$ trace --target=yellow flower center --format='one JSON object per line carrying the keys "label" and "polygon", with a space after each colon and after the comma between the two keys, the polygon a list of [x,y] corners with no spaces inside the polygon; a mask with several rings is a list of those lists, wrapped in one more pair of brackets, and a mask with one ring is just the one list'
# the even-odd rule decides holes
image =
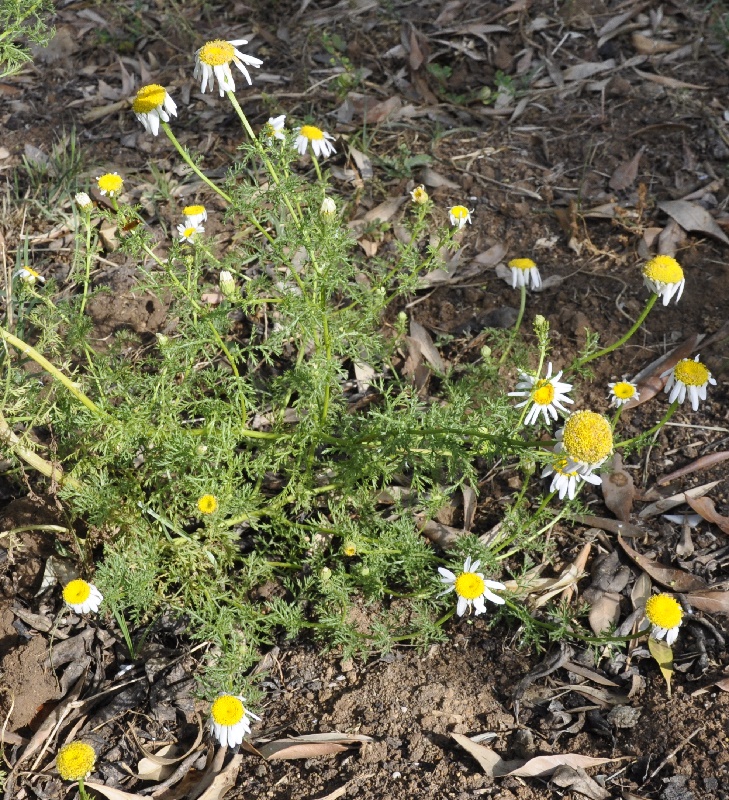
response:
{"label": "yellow flower center", "polygon": [[120,191],[123,186],[123,180],[119,175],[112,173],[107,173],[98,178],[98,186],[100,190],[107,192],[110,194],[114,194]]}
{"label": "yellow flower center", "polygon": [[165,100],[166,90],[161,85],[153,84],[140,88],[133,102],[133,112],[145,114],[163,105]]}
{"label": "yellow flower center", "polygon": [[201,513],[206,514],[212,514],[218,509],[218,502],[216,496],[209,494],[201,496],[198,502],[198,508]]}
{"label": "yellow flower center", "polygon": [[347,541],[343,546],[343,552],[345,556],[349,557],[353,557],[357,553],[356,545],[352,542]]}
{"label": "yellow flower center", "polygon": [[233,59],[235,54],[233,45],[226,41],[222,40],[214,40],[207,43],[200,49],[198,59],[203,63],[213,67],[229,63]]}
{"label": "yellow flower center", "polygon": [[467,219],[469,215],[469,211],[466,207],[458,205],[451,208],[449,213],[456,219]]}
{"label": "yellow flower center", "polygon": [[243,719],[245,715],[245,709],[239,698],[229,695],[225,695],[216,699],[213,704],[211,710],[211,717],[216,724],[228,727],[240,723]]}
{"label": "yellow flower center", "polygon": [[631,383],[622,381],[616,383],[613,388],[613,394],[618,398],[624,400],[632,398],[635,394],[635,388]]}
{"label": "yellow flower center", "polygon": [[184,229],[182,236],[188,239],[192,238],[197,232],[195,226],[189,226]]}
{"label": "yellow flower center", "polygon": [[661,628],[671,629],[679,625],[682,619],[683,613],[681,606],[675,598],[666,594],[658,594],[650,597],[646,603],[646,616],[651,623]]}
{"label": "yellow flower center", "polygon": [[687,386],[703,386],[708,383],[710,376],[710,372],[704,364],[690,359],[683,359],[674,367],[674,375],[677,381],[681,382]]}
{"label": "yellow flower center", "polygon": [[509,268],[513,268],[523,270],[528,270],[536,267],[536,263],[532,260],[528,258],[518,258],[516,259],[512,259],[508,264]]}
{"label": "yellow flower center", "polygon": [[324,132],[320,129],[314,126],[308,125],[304,125],[300,130],[300,135],[311,141],[312,140],[320,140],[324,139]]}
{"label": "yellow flower center", "polygon": [[613,437],[610,422],[600,414],[586,410],[573,413],[567,420],[564,427],[563,438],[564,447],[569,456],[575,461],[590,464],[596,464],[602,462],[613,450]]}
{"label": "yellow flower center", "polygon": [[646,263],[643,268],[643,275],[652,280],[667,284],[678,283],[684,279],[684,274],[680,265],[673,257],[665,255],[658,255]]}
{"label": "yellow flower center", "polygon": [[29,266],[23,266],[23,271],[28,274],[24,277],[31,277],[35,279],[40,277],[39,273]]}
{"label": "yellow flower center", "polygon": [[183,208],[183,216],[196,216],[205,213],[205,207],[202,205],[191,205]]}
{"label": "yellow flower center", "polygon": [[66,780],[75,781],[86,778],[93,769],[96,757],[93,747],[83,742],[77,741],[64,745],[59,751],[56,758],[56,766],[62,779]]}
{"label": "yellow flower center", "polygon": [[69,582],[63,590],[63,600],[70,605],[76,605],[84,603],[89,598],[91,591],[90,584],[81,579],[76,579]]}
{"label": "yellow flower center", "polygon": [[553,402],[555,395],[555,388],[549,380],[544,379],[537,381],[532,394],[533,401],[538,405],[543,406],[548,406]]}
{"label": "yellow flower center", "polygon": [[457,595],[468,600],[472,600],[482,595],[485,588],[484,580],[478,574],[470,572],[465,572],[458,575],[455,582],[455,590]]}

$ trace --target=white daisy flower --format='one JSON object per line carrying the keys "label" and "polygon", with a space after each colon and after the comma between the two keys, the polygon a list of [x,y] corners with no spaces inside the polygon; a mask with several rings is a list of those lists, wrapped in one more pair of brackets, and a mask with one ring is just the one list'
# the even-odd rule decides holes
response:
{"label": "white daisy flower", "polygon": [[628,381],[618,381],[608,384],[610,400],[610,405],[618,408],[633,400],[638,400],[640,396],[636,384]]}
{"label": "white daisy flower", "polygon": [[651,636],[658,640],[665,638],[667,644],[671,646],[676,641],[684,612],[677,600],[669,594],[660,593],[650,597],[647,601],[645,608],[645,616],[652,626]]}
{"label": "white daisy flower", "polygon": [[542,283],[540,274],[536,264],[533,260],[526,258],[518,258],[510,260],[507,266],[511,269],[512,275],[512,288],[527,286],[531,280],[531,288],[536,289],[540,288]]}
{"label": "white daisy flower", "polygon": [[304,155],[310,143],[314,155],[319,158],[324,158],[335,153],[335,149],[331,142],[335,137],[315,126],[311,125],[305,125],[297,129],[297,137],[294,144],[300,155]]}
{"label": "white daisy flower", "polygon": [[284,130],[286,115],[282,115],[275,117],[270,117],[264,126],[263,131],[263,136],[268,140],[276,139],[281,141],[285,141],[285,135]]}
{"label": "white daisy flower", "polygon": [[140,88],[133,101],[132,108],[137,118],[143,125],[146,131],[156,137],[159,133],[160,121],[169,122],[170,115],[177,116],[176,105],[164,87],[156,84],[152,84]]}
{"label": "white daisy flower", "polygon": [[96,586],[81,579],[76,579],[69,582],[64,588],[62,594],[64,602],[76,613],[82,613],[97,612],[103,599],[103,596]]}
{"label": "white daisy flower", "polygon": [[601,477],[590,472],[580,473],[575,469],[570,469],[570,459],[563,456],[555,459],[553,463],[546,466],[541,474],[542,478],[553,476],[549,491],[553,492],[557,490],[559,499],[563,500],[566,495],[570,500],[574,499],[580,482],[585,481],[597,486],[602,483]]}
{"label": "white daisy flower", "polygon": [[682,294],[685,284],[684,274],[680,265],[673,257],[665,255],[657,255],[646,263],[642,270],[645,285],[651,291],[662,297],[663,305],[666,307],[675,294],[677,303]]}
{"label": "white daisy flower", "polygon": [[263,63],[260,59],[247,55],[236,49],[238,45],[243,45],[249,42],[244,39],[227,41],[223,40],[214,40],[208,42],[196,52],[196,62],[193,77],[201,79],[201,92],[205,93],[208,89],[213,90],[216,78],[221,98],[226,91],[235,91],[235,85],[230,66],[232,61],[241,72],[250,86],[252,82],[246,66],[259,68]]}
{"label": "white daisy flower", "polygon": [[485,599],[497,604],[505,604],[505,599],[490,590],[494,589],[503,591],[506,587],[501,582],[486,580],[483,574],[476,571],[481,564],[478,560],[472,563],[470,556],[465,559],[463,571],[457,575],[445,568],[439,566],[440,581],[448,587],[438,596],[442,596],[454,590],[457,596],[457,612],[460,617],[473,607],[475,616],[485,612]]}
{"label": "white daisy flower", "polygon": [[563,428],[557,431],[556,437],[559,441],[555,449],[556,453],[563,453],[570,459],[564,471],[576,470],[581,478],[589,480],[588,476],[601,465],[613,453],[613,433],[610,421],[602,415],[588,410],[572,412],[567,419]]}
{"label": "white daisy flower", "polygon": [[335,201],[329,197],[325,197],[322,202],[320,209],[320,216],[325,219],[329,220],[333,219],[337,211]]}
{"label": "white daisy flower", "polygon": [[522,408],[532,401],[533,405],[526,416],[524,421],[526,425],[536,424],[541,413],[544,417],[545,422],[549,425],[550,417],[556,421],[558,417],[557,410],[569,413],[562,403],[571,403],[575,402],[565,394],[572,390],[572,384],[560,382],[561,370],[552,378],[552,363],[550,362],[544,379],[521,372],[519,376],[520,380],[516,386],[518,391],[510,392],[508,396],[521,397],[527,397],[523,402],[517,404],[514,408]]}
{"label": "white daisy flower", "polygon": [[243,696],[221,695],[212,703],[209,725],[212,734],[223,747],[235,747],[241,744],[244,738],[251,730],[250,719],[261,720],[258,716],[254,714],[244,706],[244,700]]}
{"label": "white daisy flower", "polygon": [[183,208],[183,214],[185,218],[185,224],[191,226],[195,226],[199,225],[207,220],[207,211],[204,205],[191,205]]}
{"label": "white daisy flower", "polygon": [[[472,224],[471,213],[473,212],[466,207],[461,205],[457,205],[449,208],[449,217],[451,225],[458,228],[459,230],[464,227],[467,223]],[[413,198],[415,201],[415,196],[413,193]]]}
{"label": "white daisy flower", "polygon": [[669,402],[673,403],[677,399],[681,405],[688,396],[694,411],[698,410],[700,400],[705,401],[707,397],[707,388],[709,384],[716,385],[716,381],[708,369],[699,359],[698,354],[693,361],[689,358],[680,360],[672,369],[662,373],[661,377],[669,376],[664,390],[669,393]]}
{"label": "white daisy flower", "polygon": [[33,286],[37,283],[45,283],[46,278],[32,268],[26,265],[15,272],[15,277],[19,277],[21,281],[29,286]]}
{"label": "white daisy flower", "polygon": [[204,227],[200,225],[196,225],[184,223],[180,223],[177,227],[180,242],[186,241],[184,242],[192,243],[198,235],[204,233]]}

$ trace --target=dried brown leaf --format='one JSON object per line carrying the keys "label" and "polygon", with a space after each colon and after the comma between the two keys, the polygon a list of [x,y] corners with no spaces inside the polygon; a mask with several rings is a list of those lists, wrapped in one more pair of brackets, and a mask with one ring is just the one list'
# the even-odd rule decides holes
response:
{"label": "dried brown leaf", "polygon": [[653,55],[672,52],[678,49],[680,45],[674,42],[647,37],[636,31],[632,35],[632,43],[635,50],[639,53],[645,55]]}
{"label": "dried brown leaf", "polygon": [[619,684],[616,683],[599,673],[582,665],[571,662],[567,662],[564,666],[564,668],[573,674],[580,676],[604,686],[615,688],[619,688]]}
{"label": "dried brown leaf", "polygon": [[608,59],[601,62],[584,62],[567,68],[563,73],[563,77],[565,81],[576,81],[588,79],[595,75],[615,68],[616,64],[615,59]]}
{"label": "dried brown leaf", "polygon": [[503,244],[497,243],[484,252],[477,254],[472,261],[482,266],[489,267],[493,267],[503,259],[507,251]]}
{"label": "dried brown leaf", "polygon": [[640,576],[636,580],[630,594],[631,602],[634,610],[639,609],[643,609],[652,592],[652,583],[649,576],[646,572],[641,572]]}
{"label": "dried brown leaf", "polygon": [[706,90],[710,87],[685,82],[680,80],[669,77],[646,72],[636,69],[634,70],[640,77],[668,88],[683,89]]}
{"label": "dried brown leaf", "polygon": [[644,535],[645,531],[634,525],[626,522],[584,514],[585,515],[575,515],[572,519],[577,522],[594,527],[623,536],[632,537],[640,537]]}
{"label": "dried brown leaf", "polygon": [[423,170],[421,177],[424,184],[431,188],[437,188],[444,187],[452,189],[460,188],[461,185],[449,179],[427,166]]}
{"label": "dried brown leaf", "polygon": [[490,777],[502,777],[511,771],[524,763],[521,761],[505,761],[492,749],[476,743],[466,736],[461,734],[451,733],[451,737],[463,748],[476,759],[483,770]]}
{"label": "dried brown leaf", "polygon": [[558,768],[552,776],[551,783],[563,789],[569,789],[574,792],[594,800],[607,800],[610,796],[610,792],[602,787],[586,773],[584,769],[564,766]]}
{"label": "dried brown leaf", "polygon": [[430,335],[424,327],[412,319],[410,325],[410,338],[416,341],[424,357],[431,365],[435,369],[441,373],[445,372],[445,364],[434,344]]}
{"label": "dried brown leaf", "polygon": [[706,590],[708,586],[701,578],[683,570],[667,566],[651,560],[634,550],[619,536],[618,542],[629,557],[639,566],[655,581],[675,592],[698,592]]}
{"label": "dried brown leaf", "polygon": [[351,146],[349,146],[348,151],[363,181],[371,180],[374,176],[374,170],[370,158],[363,152]]}
{"label": "dried brown leaf", "polygon": [[463,529],[468,532],[472,528],[477,508],[477,501],[476,494],[473,488],[467,484],[462,487],[463,503]]}
{"label": "dried brown leaf", "polygon": [[671,217],[685,230],[701,232],[720,240],[725,244],[729,244],[729,240],[715,220],[707,210],[698,204],[683,200],[659,201],[658,208]]}
{"label": "dried brown leaf", "polygon": [[602,482],[601,486],[604,500],[606,505],[615,515],[621,521],[628,523],[635,494],[632,476],[623,468],[621,454],[616,451],[612,458],[612,470],[601,475]]}
{"label": "dried brown leaf", "polygon": [[712,688],[716,687],[722,691],[729,691],[729,678],[725,678],[712,683],[698,689],[691,693],[692,697],[698,696],[709,692]]}
{"label": "dried brown leaf", "polygon": [[674,670],[673,663],[673,655],[671,647],[664,641],[655,639],[652,635],[648,637],[648,648],[651,654],[658,665],[666,683],[668,697],[671,698],[671,683]]}
{"label": "dried brown leaf", "polygon": [[599,592],[597,599],[592,603],[588,618],[590,626],[594,633],[599,636],[611,629],[616,625],[620,617],[620,596],[617,592],[607,591],[605,592]]}
{"label": "dried brown leaf", "polygon": [[304,735],[281,740],[276,740],[262,744],[257,748],[261,755],[267,760],[311,758],[339,753],[347,750],[355,746],[374,741],[371,737],[363,735],[349,735],[336,732]]}
{"label": "dried brown leaf", "polygon": [[693,461],[689,464],[656,480],[659,486],[667,485],[677,479],[697,471],[713,467],[729,458],[729,451],[720,451],[703,456]]}
{"label": "dried brown leaf", "polygon": [[616,168],[611,177],[609,183],[610,188],[614,191],[621,191],[633,185],[637,177],[641,158],[645,150],[645,146],[642,146],[630,161],[623,163]]}
{"label": "dried brown leaf", "polygon": [[729,614],[729,592],[725,591],[707,591],[703,592],[694,592],[687,594],[686,599],[691,605],[699,610],[709,613]]}
{"label": "dried brown leaf", "polygon": [[715,508],[714,502],[711,498],[705,497],[696,498],[687,496],[686,501],[691,507],[695,511],[704,519],[709,522],[717,525],[724,533],[729,534],[729,518],[718,513]]}
{"label": "dried brown leaf", "polygon": [[91,789],[99,793],[110,800],[135,800],[148,796],[139,794],[126,792],[118,789],[91,781],[85,781],[84,784],[85,788]]}
{"label": "dried brown leaf", "polygon": [[237,753],[225,767],[215,776],[210,784],[201,795],[200,793],[198,800],[221,800],[230,788],[234,787],[243,759],[243,754]]}
{"label": "dried brown leaf", "polygon": [[577,768],[586,768],[601,765],[616,760],[607,758],[598,758],[572,753],[540,756],[531,759],[524,765],[507,773],[511,777],[550,777],[559,767],[566,766]]}

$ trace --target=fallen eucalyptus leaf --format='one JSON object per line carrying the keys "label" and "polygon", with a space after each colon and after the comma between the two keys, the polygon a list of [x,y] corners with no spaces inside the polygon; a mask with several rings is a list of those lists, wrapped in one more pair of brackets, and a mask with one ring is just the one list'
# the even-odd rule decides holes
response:
{"label": "fallen eucalyptus leaf", "polygon": [[709,587],[704,580],[690,573],[680,569],[672,568],[649,559],[631,548],[622,538],[618,536],[618,542],[629,557],[639,566],[655,581],[675,592],[683,593],[704,591]]}
{"label": "fallen eucalyptus leaf", "polygon": [[679,478],[696,471],[710,468],[729,459],[729,451],[722,451],[703,456],[683,467],[658,479],[656,483],[660,486],[666,485]]}
{"label": "fallen eucalyptus leaf", "polygon": [[683,228],[688,231],[698,231],[718,239],[724,243],[729,245],[729,240],[716,221],[706,209],[696,203],[683,200],[662,201],[657,204],[658,208],[671,217]]}
{"label": "fallen eucalyptus leaf", "polygon": [[320,734],[311,734],[268,742],[257,746],[258,752],[267,760],[311,758],[339,753],[347,750],[354,746],[374,741],[371,737],[363,735],[349,735],[335,732]]}
{"label": "fallen eucalyptus leaf", "polygon": [[686,600],[696,609],[709,613],[714,613],[729,614],[729,591],[715,591],[693,592],[686,595]]}
{"label": "fallen eucalyptus leaf", "polygon": [[692,497],[687,497],[686,502],[704,519],[709,522],[718,526],[724,533],[729,534],[729,518],[718,513],[715,508],[714,502],[711,498],[705,497],[696,498]]}
{"label": "fallen eucalyptus leaf", "polygon": [[706,494],[719,484],[722,480],[717,480],[685,491],[657,501],[642,509],[638,516],[641,518],[649,518],[660,514],[682,504],[687,503],[687,498],[694,498],[701,497]]}
{"label": "fallen eucalyptus leaf", "polygon": [[601,477],[602,482],[601,486],[604,500],[609,510],[613,512],[618,519],[624,522],[629,521],[634,495],[634,485],[632,477],[622,466],[622,458],[619,452],[615,452],[612,458],[612,469],[608,472],[603,473]]}

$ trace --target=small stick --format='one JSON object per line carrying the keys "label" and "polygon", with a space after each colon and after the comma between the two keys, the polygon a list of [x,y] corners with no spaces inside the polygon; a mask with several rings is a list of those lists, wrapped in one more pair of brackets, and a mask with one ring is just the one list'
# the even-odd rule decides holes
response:
{"label": "small stick", "polygon": [[671,751],[665,757],[654,771],[649,775],[649,780],[652,780],[667,763],[672,758],[695,736],[700,732],[704,730],[704,726],[700,726],[685,738]]}

